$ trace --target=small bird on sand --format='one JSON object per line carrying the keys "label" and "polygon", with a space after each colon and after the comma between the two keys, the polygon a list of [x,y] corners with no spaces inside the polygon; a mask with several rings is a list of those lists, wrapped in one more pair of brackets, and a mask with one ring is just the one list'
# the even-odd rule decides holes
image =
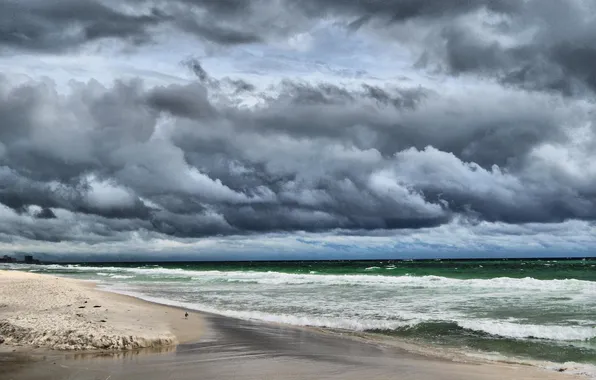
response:
{"label": "small bird on sand", "polygon": [[185,319],[189,318],[188,317],[188,313],[186,311],[185,313]]}

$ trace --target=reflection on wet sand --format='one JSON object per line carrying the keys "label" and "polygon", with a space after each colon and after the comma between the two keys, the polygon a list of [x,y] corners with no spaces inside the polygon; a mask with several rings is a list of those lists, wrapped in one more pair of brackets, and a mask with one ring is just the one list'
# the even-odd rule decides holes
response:
{"label": "reflection on wet sand", "polygon": [[163,347],[156,347],[137,349],[133,350],[111,351],[80,352],[69,354],[65,354],[65,358],[71,358],[75,360],[79,360],[103,358],[107,358],[121,360],[129,360],[137,357],[141,355],[162,354],[171,353],[177,351],[177,346],[167,346]]}
{"label": "reflection on wet sand", "polygon": [[260,380],[265,378],[280,379],[373,379],[428,380],[432,379],[451,380],[554,379],[572,379],[572,376],[516,365],[472,363],[458,363],[412,354],[394,347],[333,334],[317,332],[313,330],[238,320],[214,315],[206,315],[206,331],[199,342],[171,347],[120,352],[64,353],[45,355],[45,359],[25,362],[5,373],[10,373],[10,380],[90,380],[103,379],[118,380],[183,379],[221,380],[244,379]]}

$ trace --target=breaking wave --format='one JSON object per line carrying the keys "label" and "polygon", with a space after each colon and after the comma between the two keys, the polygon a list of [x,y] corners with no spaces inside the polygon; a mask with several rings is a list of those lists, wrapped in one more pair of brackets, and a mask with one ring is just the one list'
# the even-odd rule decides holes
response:
{"label": "breaking wave", "polygon": [[253,310],[241,310],[223,309],[204,304],[180,301],[150,296],[140,293],[126,290],[121,287],[108,287],[107,290],[143,299],[148,301],[246,320],[255,320],[299,326],[305,326],[347,330],[363,332],[378,332],[389,333],[397,335],[425,337],[459,334],[472,334],[485,337],[495,337],[521,339],[525,338],[564,341],[596,341],[596,329],[588,326],[569,326],[524,324],[491,320],[476,320],[466,319],[455,321],[420,320],[416,321],[380,320],[345,318],[332,318],[313,315],[307,316],[300,316],[288,314],[274,314]]}
{"label": "breaking wave", "polygon": [[389,276],[372,274],[368,275],[335,275],[314,273],[304,274],[297,274],[277,272],[239,271],[220,271],[216,270],[204,271],[155,267],[147,268],[104,267],[70,266],[48,265],[48,269],[60,270],[65,269],[80,272],[93,272],[99,275],[106,276],[110,272],[117,272],[122,274],[160,278],[183,278],[198,281],[231,282],[277,285],[285,285],[318,284],[330,286],[352,285],[371,286],[392,286],[438,288],[452,287],[465,288],[528,290],[538,290],[567,291],[572,292],[583,291],[596,292],[596,282],[573,279],[564,279],[542,280],[529,277],[521,278],[500,277],[487,279],[460,279],[430,275],[424,276]]}

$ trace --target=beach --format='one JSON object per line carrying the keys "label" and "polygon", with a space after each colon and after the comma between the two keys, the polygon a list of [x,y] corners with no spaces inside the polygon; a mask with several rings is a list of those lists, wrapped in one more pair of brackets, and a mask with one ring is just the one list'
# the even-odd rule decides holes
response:
{"label": "beach", "polygon": [[182,311],[141,301],[132,297],[110,293],[96,289],[93,283],[44,275],[12,271],[0,271],[0,335],[5,340],[4,344],[18,348],[29,347],[63,350],[85,350],[94,349],[115,350],[166,346],[199,339],[202,331],[201,320],[195,314],[185,319]]}
{"label": "beach", "polygon": [[203,379],[310,379],[314,378],[337,379],[539,379],[573,379],[575,375],[518,364],[494,363],[478,360],[455,361],[411,352],[382,341],[366,340],[355,336],[281,324],[242,320],[213,314],[191,312],[187,320],[182,309],[160,305],[96,289],[91,283],[51,276],[11,271],[0,271],[0,313],[5,341],[2,345],[0,378],[19,380],[52,379],[190,379],[199,376]]}

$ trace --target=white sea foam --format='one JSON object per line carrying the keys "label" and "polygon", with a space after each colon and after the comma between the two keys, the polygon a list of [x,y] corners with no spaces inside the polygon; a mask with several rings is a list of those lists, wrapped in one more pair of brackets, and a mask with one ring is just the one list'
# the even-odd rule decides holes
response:
{"label": "white sea foam", "polygon": [[77,270],[86,271],[114,271],[131,273],[148,276],[174,276],[191,277],[197,280],[224,280],[236,282],[248,282],[277,285],[288,284],[356,285],[371,286],[408,286],[434,288],[454,287],[467,288],[524,290],[554,291],[559,290],[565,290],[571,293],[578,291],[588,291],[596,296],[596,282],[573,279],[555,280],[540,280],[529,277],[521,278],[515,278],[503,277],[487,279],[458,279],[436,276],[405,276],[339,275],[300,274],[273,272],[227,271],[202,271],[162,268],[128,268],[106,267],[76,267]]}
{"label": "white sea foam", "polygon": [[588,326],[572,326],[527,324],[513,323],[505,321],[485,320],[462,320],[456,322],[462,327],[467,329],[486,332],[493,335],[514,338],[535,338],[565,341],[581,341],[596,338],[596,329]]}
{"label": "white sea foam", "polygon": [[596,379],[596,365],[573,362],[551,362],[547,361],[531,360],[523,358],[516,358],[508,357],[498,353],[483,353],[466,351],[468,352],[460,352],[467,356],[492,361],[502,361],[513,362],[521,364],[530,365],[552,371],[559,371],[564,368],[564,373],[571,375],[577,375],[589,379]]}
{"label": "white sea foam", "polygon": [[381,286],[421,286],[431,288],[441,288],[447,286],[451,286],[471,288],[500,289],[546,290],[589,290],[596,293],[596,282],[585,281],[573,279],[559,280],[540,280],[532,278],[512,278],[504,277],[488,279],[458,279],[435,276],[388,276],[356,275],[329,275],[307,274],[293,274],[274,272],[262,272],[190,271],[179,269],[153,269],[129,268],[130,272],[147,275],[156,274],[180,276],[190,276],[196,279],[205,279],[214,278],[235,281],[253,282],[261,284],[274,284],[278,285],[287,284],[358,285]]}
{"label": "white sea foam", "polygon": [[[183,301],[151,296],[137,291],[132,291],[125,286],[114,286],[105,287],[108,290],[137,297],[143,299],[154,302],[222,315],[241,319],[256,320],[300,326],[311,326],[342,329],[357,331],[376,330],[392,330],[407,327],[412,328],[421,323],[437,321],[432,318],[404,313],[400,316],[391,320],[363,318],[337,318],[313,315],[285,314],[277,314],[254,310],[237,310],[215,307],[209,304]],[[480,319],[458,318],[446,321],[455,323],[463,328],[510,338],[530,338],[547,339],[563,341],[582,341],[596,338],[596,329],[586,326],[541,325],[517,323],[512,319],[501,321],[490,319]]]}
{"label": "white sea foam", "polygon": [[408,325],[407,323],[401,322],[379,321],[361,321],[350,319],[330,318],[311,316],[301,316],[285,314],[271,314],[259,311],[243,310],[220,309],[206,304],[187,302],[150,296],[138,292],[127,290],[121,287],[111,286],[103,289],[117,293],[131,296],[152,302],[215,314],[246,320],[258,320],[266,322],[287,324],[297,326],[302,326],[321,327],[361,331],[380,329],[393,329]]}
{"label": "white sea foam", "polygon": [[[587,364],[583,363],[569,362],[562,363],[562,365],[554,365],[551,363],[544,363],[544,362],[537,365],[544,368],[557,371],[564,367],[565,373],[583,376],[590,379],[596,379],[596,365]],[[528,363],[536,365],[537,364],[530,362]]]}
{"label": "white sea foam", "polygon": [[[122,273],[157,277],[162,276],[185,277],[203,281],[214,280],[276,285],[289,284],[353,285],[372,286],[392,286],[436,288],[442,288],[446,287],[496,289],[554,291],[568,291],[572,294],[577,291],[587,291],[596,297],[596,282],[573,279],[538,280],[530,277],[520,278],[501,277],[488,279],[458,279],[431,275],[421,276],[343,275],[325,275],[313,273],[305,274],[296,274],[276,272],[240,271],[202,271],[156,267],[140,268],[112,267],[103,267],[46,265],[45,268],[58,270],[66,268],[75,271],[101,273],[118,272]],[[380,269],[378,267],[370,267],[366,270]]]}
{"label": "white sea foam", "polygon": [[136,276],[126,275],[111,275],[108,277],[115,279],[128,279],[133,278]]}

